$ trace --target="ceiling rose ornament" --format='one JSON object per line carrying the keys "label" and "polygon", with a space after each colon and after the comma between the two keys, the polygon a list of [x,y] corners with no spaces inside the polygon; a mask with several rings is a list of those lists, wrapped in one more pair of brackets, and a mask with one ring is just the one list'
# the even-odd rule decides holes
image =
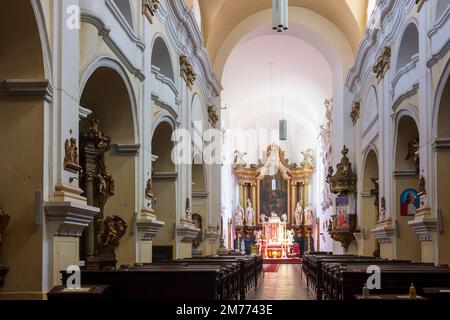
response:
{"label": "ceiling rose ornament", "polygon": [[360,116],[360,102],[356,101],[355,100],[352,104],[352,111],[350,112],[350,116],[352,120],[353,124],[353,125],[357,125],[356,124]]}
{"label": "ceiling rose ornament", "polygon": [[180,59],[180,67],[181,75],[188,85],[191,88],[196,80],[197,76],[195,72],[192,64],[189,60],[187,56],[181,54]]}
{"label": "ceiling rose ornament", "polygon": [[337,170],[335,174],[333,167],[329,166],[329,172],[326,181],[329,183],[331,191],[336,194],[345,193],[352,193],[356,192],[356,186],[357,176],[352,169],[352,165],[347,156],[349,151],[349,149],[344,145],[343,149],[341,152],[343,156],[340,163],[337,166]]}
{"label": "ceiling rose ornament", "polygon": [[275,30],[278,32],[282,32],[287,30],[288,28],[288,0],[272,0],[273,25],[273,30]]}
{"label": "ceiling rose ornament", "polygon": [[385,46],[382,52],[381,53],[377,58],[376,63],[373,67],[373,72],[378,80],[379,81],[381,81],[386,73],[390,68],[391,50],[391,46]]}

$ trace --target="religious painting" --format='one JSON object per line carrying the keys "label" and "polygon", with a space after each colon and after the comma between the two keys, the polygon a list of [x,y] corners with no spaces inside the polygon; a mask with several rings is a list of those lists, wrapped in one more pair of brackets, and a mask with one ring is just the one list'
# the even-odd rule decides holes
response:
{"label": "religious painting", "polygon": [[282,220],[284,215],[288,216],[288,198],[287,181],[284,180],[281,174],[278,173],[274,176],[265,176],[260,182],[260,215],[264,215],[269,218],[274,213]]}
{"label": "religious painting", "polygon": [[349,217],[349,213],[350,209],[349,202],[349,197],[347,196],[343,196],[341,197],[337,197],[336,200],[336,208],[337,212],[336,221],[336,230],[340,231],[344,231],[349,230],[349,224],[350,226]]}
{"label": "religious painting", "polygon": [[412,189],[408,189],[402,192],[400,199],[401,209],[401,216],[415,216],[419,207],[420,207],[420,201],[417,190]]}

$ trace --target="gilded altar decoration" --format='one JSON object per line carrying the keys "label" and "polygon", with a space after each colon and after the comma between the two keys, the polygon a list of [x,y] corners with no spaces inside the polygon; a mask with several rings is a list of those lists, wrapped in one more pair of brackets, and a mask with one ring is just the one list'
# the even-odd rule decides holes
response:
{"label": "gilded altar decoration", "polygon": [[333,168],[329,166],[329,172],[326,180],[330,186],[332,192],[336,194],[343,192],[352,193],[356,192],[356,184],[357,178],[356,174],[352,171],[352,165],[347,156],[348,154],[349,150],[345,145],[341,152],[343,156],[340,163],[337,166],[337,170],[335,174]]}
{"label": "gilded altar decoration", "polygon": [[189,87],[192,87],[194,83],[196,80],[197,76],[195,72],[192,64],[189,60],[187,56],[181,54],[180,59],[180,69],[182,78],[186,81]]}
{"label": "gilded altar decoration", "polygon": [[420,147],[419,142],[419,138],[416,137],[409,141],[408,146],[408,151],[405,160],[409,160],[416,169],[418,171],[420,166],[419,147]]}
{"label": "gilded altar decoration", "polygon": [[356,124],[360,116],[360,102],[356,101],[355,100],[352,104],[352,111],[350,112],[350,116],[352,120],[353,125],[357,125]]}
{"label": "gilded altar decoration", "polygon": [[152,19],[161,5],[160,0],[143,0],[142,4],[143,6],[143,12],[149,19],[151,23],[153,22]]}
{"label": "gilded altar decoration", "polygon": [[1,209],[3,208],[0,208],[0,245],[2,242],[2,237],[11,219],[12,218]]}
{"label": "gilded altar decoration", "polygon": [[357,177],[352,169],[352,165],[348,158],[349,149],[344,145],[342,152],[341,151],[343,157],[337,167],[336,173],[334,173],[333,167],[329,167],[329,172],[326,180],[330,187],[331,191],[337,195],[335,202],[336,213],[332,217],[328,227],[328,232],[333,240],[340,242],[343,248],[347,250],[350,244],[356,239],[354,235],[358,228],[357,225],[357,216],[355,212],[356,203],[354,195],[356,188]]}
{"label": "gilded altar decoration", "polygon": [[64,169],[72,172],[77,173],[81,170],[81,166],[79,164],[77,141],[75,138],[70,138],[65,141],[65,150],[64,165]]}
{"label": "gilded altar decoration", "polygon": [[219,119],[217,112],[217,108],[214,106],[209,106],[208,108],[208,112],[209,122],[213,128],[215,128]]}
{"label": "gilded altar decoration", "polygon": [[[268,146],[262,157],[257,164],[248,164],[245,158],[246,154],[238,151],[234,151],[234,159],[233,170],[239,185],[239,204],[233,213],[234,219],[234,229],[236,233],[236,238],[249,237],[254,237],[256,232],[267,227],[263,232],[264,243],[267,244],[267,236],[272,232],[279,235],[273,239],[286,240],[286,230],[290,228],[294,229],[298,237],[306,237],[308,228],[310,234],[314,223],[312,208],[308,206],[310,177],[315,170],[313,150],[309,149],[302,152],[303,160],[299,163],[290,163],[284,152],[276,143]],[[270,249],[274,252],[276,246],[282,244],[273,240]],[[305,226],[306,220],[311,226]],[[283,233],[279,228],[284,228],[285,232]],[[263,249],[268,248],[264,245]]]}
{"label": "gilded altar decoration", "polygon": [[391,50],[391,46],[385,46],[382,52],[381,53],[377,58],[376,63],[373,67],[373,72],[378,80],[379,81],[381,81],[386,73],[390,68]]}
{"label": "gilded altar decoration", "polygon": [[97,221],[98,227],[99,232],[97,236],[97,239],[100,244],[105,247],[109,246],[113,248],[117,248],[119,244],[120,239],[125,235],[128,226],[125,221],[121,218],[117,216],[109,216],[105,218]]}

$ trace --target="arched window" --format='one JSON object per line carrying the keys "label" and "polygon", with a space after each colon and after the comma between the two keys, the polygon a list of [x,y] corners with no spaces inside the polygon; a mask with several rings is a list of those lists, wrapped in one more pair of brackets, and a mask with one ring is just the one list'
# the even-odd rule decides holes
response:
{"label": "arched window", "polygon": [[158,36],[154,43],[152,54],[152,65],[158,68],[160,73],[174,82],[174,73],[169,51],[163,39]]}
{"label": "arched window", "polygon": [[397,72],[411,62],[413,56],[419,53],[419,37],[417,28],[414,23],[410,23],[407,27],[404,33],[401,43],[397,60]]}
{"label": "arched window", "polygon": [[133,28],[133,10],[131,2],[128,0],[113,0],[113,1],[118,8],[125,19],[132,28]]}

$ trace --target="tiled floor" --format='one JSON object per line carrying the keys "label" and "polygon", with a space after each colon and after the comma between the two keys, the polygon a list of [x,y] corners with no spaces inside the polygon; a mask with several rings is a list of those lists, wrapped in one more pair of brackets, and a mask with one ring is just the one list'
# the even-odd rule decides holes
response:
{"label": "tiled floor", "polygon": [[280,265],[278,272],[272,273],[265,273],[258,286],[254,292],[249,295],[249,300],[312,300],[313,298],[308,292],[307,288],[301,278],[301,265],[287,265]]}

